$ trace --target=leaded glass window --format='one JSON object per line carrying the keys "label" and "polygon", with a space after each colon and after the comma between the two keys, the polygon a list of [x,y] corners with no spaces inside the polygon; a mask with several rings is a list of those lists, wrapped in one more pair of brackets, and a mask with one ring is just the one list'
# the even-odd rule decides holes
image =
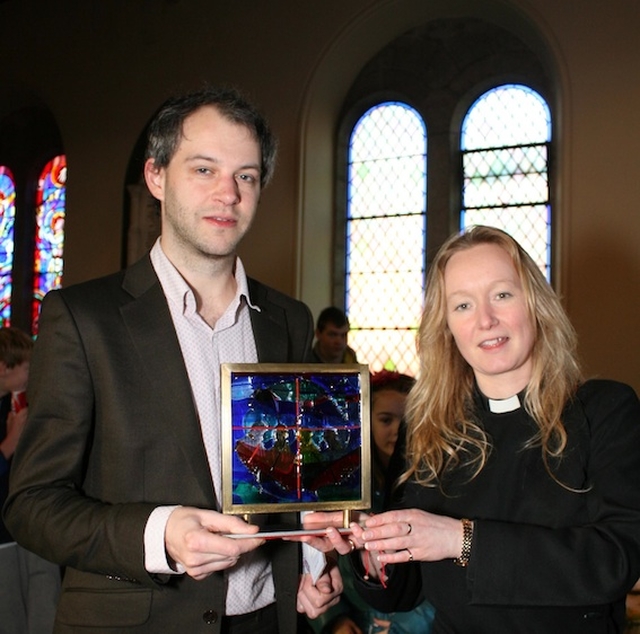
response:
{"label": "leaded glass window", "polygon": [[346,239],[346,309],[351,325],[349,343],[357,352],[359,361],[368,364],[373,371],[389,366],[414,375],[417,371],[415,338],[421,312],[425,271],[426,213],[426,128],[420,115],[408,105],[400,102],[385,102],[372,107],[358,120],[350,136],[348,166]]}
{"label": "leaded glass window", "polygon": [[4,166],[0,166],[0,323],[2,327],[10,326],[11,316],[11,297],[13,285],[12,271],[14,255],[14,232],[15,210],[15,182],[10,169]]}
{"label": "leaded glass window", "polygon": [[490,225],[503,229],[515,238],[532,257],[549,280],[551,276],[551,212],[549,190],[549,150],[551,138],[551,119],[549,109],[545,101],[538,93],[524,85],[509,84],[492,89],[481,96],[470,108],[462,124],[461,142],[464,182],[461,221],[462,228],[478,224]]}
{"label": "leaded glass window", "polygon": [[67,167],[65,155],[60,155],[49,161],[41,173],[38,184],[36,204],[36,231],[34,253],[34,276],[32,314],[32,333],[37,334],[37,325],[41,302],[47,292],[61,286],[63,271],[64,227]]}

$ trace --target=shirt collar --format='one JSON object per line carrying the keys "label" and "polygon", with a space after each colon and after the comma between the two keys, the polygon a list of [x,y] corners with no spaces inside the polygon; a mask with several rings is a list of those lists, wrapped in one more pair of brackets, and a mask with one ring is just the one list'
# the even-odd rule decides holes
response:
{"label": "shirt collar", "polygon": [[[168,301],[180,306],[183,313],[191,307],[195,312],[195,297],[191,288],[163,251],[159,237],[152,248],[150,254],[151,261]],[[234,270],[234,274],[236,282],[236,294],[232,304],[236,308],[243,299],[250,308],[260,312],[260,308],[251,302],[248,287],[248,282],[244,267],[239,257],[236,256]]]}
{"label": "shirt collar", "polygon": [[515,411],[519,409],[523,406],[525,400],[526,388],[519,393],[504,399],[491,399],[483,395],[476,383],[476,394],[484,409],[492,413],[497,414],[507,413]]}
{"label": "shirt collar", "polygon": [[517,394],[505,399],[487,399],[489,410],[493,413],[505,413],[515,411],[521,407],[521,403],[518,395]]}

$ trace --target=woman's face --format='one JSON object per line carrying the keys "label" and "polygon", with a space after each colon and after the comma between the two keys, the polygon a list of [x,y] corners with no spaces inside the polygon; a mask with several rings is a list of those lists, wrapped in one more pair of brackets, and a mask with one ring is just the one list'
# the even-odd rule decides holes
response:
{"label": "woman's face", "polygon": [[393,390],[382,390],[374,393],[371,411],[373,440],[379,457],[386,468],[393,453],[398,436],[399,427],[404,415],[406,400],[406,394]]}
{"label": "woman's face", "polygon": [[524,389],[531,378],[532,366],[532,352],[535,340],[535,329],[528,313],[526,300],[520,279],[509,255],[499,245],[483,244],[455,253],[445,267],[444,277],[447,312],[447,323],[460,353],[473,370],[480,390],[489,398],[506,398]]}

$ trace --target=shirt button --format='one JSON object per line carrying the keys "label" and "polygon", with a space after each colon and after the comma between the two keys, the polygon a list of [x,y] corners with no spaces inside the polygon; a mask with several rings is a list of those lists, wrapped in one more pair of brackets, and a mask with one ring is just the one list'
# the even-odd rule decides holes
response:
{"label": "shirt button", "polygon": [[205,623],[208,624],[214,624],[217,622],[218,618],[217,612],[213,610],[208,610],[203,613],[202,617]]}

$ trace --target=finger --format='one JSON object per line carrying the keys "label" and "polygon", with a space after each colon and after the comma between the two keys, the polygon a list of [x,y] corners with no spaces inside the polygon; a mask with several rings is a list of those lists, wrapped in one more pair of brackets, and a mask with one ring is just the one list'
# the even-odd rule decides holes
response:
{"label": "finger", "polygon": [[335,550],[332,542],[328,540],[328,538],[320,536],[314,536],[306,535],[308,536],[282,537],[286,541],[296,541],[305,543],[319,551],[325,553],[333,552]]}
{"label": "finger", "polygon": [[209,529],[212,532],[226,534],[224,533],[239,534],[253,534],[259,531],[259,526],[247,523],[242,518],[231,515],[226,515],[213,511],[201,511],[200,517],[202,525]]}
{"label": "finger", "polygon": [[335,512],[313,512],[307,513],[303,516],[302,521],[303,527],[307,529],[325,528],[329,526],[334,526],[338,527],[342,525],[343,519],[343,514],[340,510]]}
{"label": "finger", "polygon": [[297,611],[305,614],[310,618],[315,618],[326,611],[325,610],[337,604],[340,598],[339,594],[335,596],[319,593],[312,585],[307,591],[298,593]]}
{"label": "finger", "polygon": [[347,555],[354,551],[357,546],[356,541],[349,536],[344,535],[334,528],[327,528],[327,538],[337,552],[342,555]]}
{"label": "finger", "polygon": [[394,510],[392,511],[387,511],[378,514],[372,515],[366,519],[365,524],[366,528],[375,527],[392,524],[397,524],[401,522],[412,522],[411,512],[407,510]]}
{"label": "finger", "polygon": [[264,544],[265,540],[259,537],[253,537],[233,538],[215,533],[209,533],[206,542],[202,543],[202,552],[220,555],[224,557],[238,557],[243,554],[254,550]]}
{"label": "finger", "polygon": [[380,552],[377,559],[382,563],[386,564],[405,563],[412,561],[416,561],[419,559],[416,555],[416,549],[405,549],[407,548],[393,552]]}

